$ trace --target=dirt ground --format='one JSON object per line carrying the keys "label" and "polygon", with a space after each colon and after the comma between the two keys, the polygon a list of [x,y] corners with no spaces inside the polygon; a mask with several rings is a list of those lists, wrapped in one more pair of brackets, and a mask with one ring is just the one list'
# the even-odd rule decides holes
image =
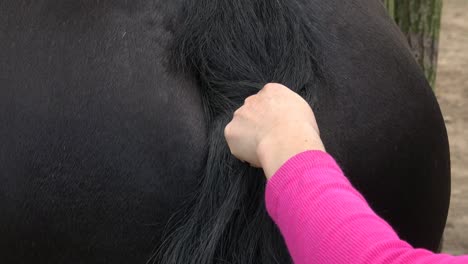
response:
{"label": "dirt ground", "polygon": [[452,190],[450,211],[445,233],[443,252],[454,254],[468,254],[468,106],[468,0],[444,0],[444,10],[443,10],[438,74],[436,86],[436,93],[446,121],[450,141],[452,168]]}

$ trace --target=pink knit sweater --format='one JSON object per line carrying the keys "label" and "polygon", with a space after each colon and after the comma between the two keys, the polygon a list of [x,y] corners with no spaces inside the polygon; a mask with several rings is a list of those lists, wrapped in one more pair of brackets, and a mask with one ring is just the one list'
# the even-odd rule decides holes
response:
{"label": "pink knit sweater", "polygon": [[329,263],[338,264],[365,263],[380,264],[413,263],[417,264],[468,263],[468,255],[456,257],[445,254],[436,254],[423,249],[414,249],[407,243],[401,240],[389,225],[372,211],[363,197],[354,189],[332,157],[325,152],[309,150],[298,154],[286,161],[267,183],[266,196],[266,204],[268,212],[279,227],[284,237],[291,256],[296,264],[309,263]]}

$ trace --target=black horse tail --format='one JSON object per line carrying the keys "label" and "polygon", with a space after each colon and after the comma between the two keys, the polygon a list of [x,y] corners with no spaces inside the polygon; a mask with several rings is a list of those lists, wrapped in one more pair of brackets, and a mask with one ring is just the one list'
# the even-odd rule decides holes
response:
{"label": "black horse tail", "polygon": [[202,94],[209,135],[208,155],[206,159],[206,165],[197,190],[187,204],[175,215],[162,243],[149,263],[198,263],[290,263],[291,259],[279,231],[267,214],[264,203],[264,190],[265,182],[262,170],[250,167],[232,156],[224,138],[224,128],[231,119],[234,111],[243,104],[245,98],[257,92],[268,82],[278,82],[284,84],[300,94],[311,104],[314,100],[314,90],[324,85],[318,65],[314,38],[318,37],[317,25],[307,15],[306,1],[294,0],[231,0],[227,1],[213,0],[190,0],[185,3],[180,15],[175,23],[175,34],[170,51],[170,63],[179,74],[191,74],[196,76]]}

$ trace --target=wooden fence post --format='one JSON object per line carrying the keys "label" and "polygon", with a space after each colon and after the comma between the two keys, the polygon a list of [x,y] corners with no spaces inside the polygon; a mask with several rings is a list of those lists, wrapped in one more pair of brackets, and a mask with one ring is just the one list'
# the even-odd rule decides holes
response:
{"label": "wooden fence post", "polygon": [[442,0],[383,0],[389,12],[406,36],[410,46],[416,59],[423,69],[426,76],[432,87],[434,87],[436,78],[438,50],[439,37],[441,18]]}

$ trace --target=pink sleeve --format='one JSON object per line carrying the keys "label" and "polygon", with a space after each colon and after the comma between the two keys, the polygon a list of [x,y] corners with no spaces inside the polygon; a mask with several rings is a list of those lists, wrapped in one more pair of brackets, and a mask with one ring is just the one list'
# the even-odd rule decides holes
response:
{"label": "pink sleeve", "polygon": [[266,194],[266,204],[268,212],[278,226],[286,242],[289,251],[295,264],[316,263],[371,263],[375,264],[412,263],[422,264],[437,263],[468,263],[468,256],[456,257],[444,254],[436,254],[423,249],[414,249],[407,243],[401,240],[389,225],[372,211],[363,197],[354,189],[332,157],[325,152],[309,150],[298,154],[288,160],[273,176],[267,183]]}

